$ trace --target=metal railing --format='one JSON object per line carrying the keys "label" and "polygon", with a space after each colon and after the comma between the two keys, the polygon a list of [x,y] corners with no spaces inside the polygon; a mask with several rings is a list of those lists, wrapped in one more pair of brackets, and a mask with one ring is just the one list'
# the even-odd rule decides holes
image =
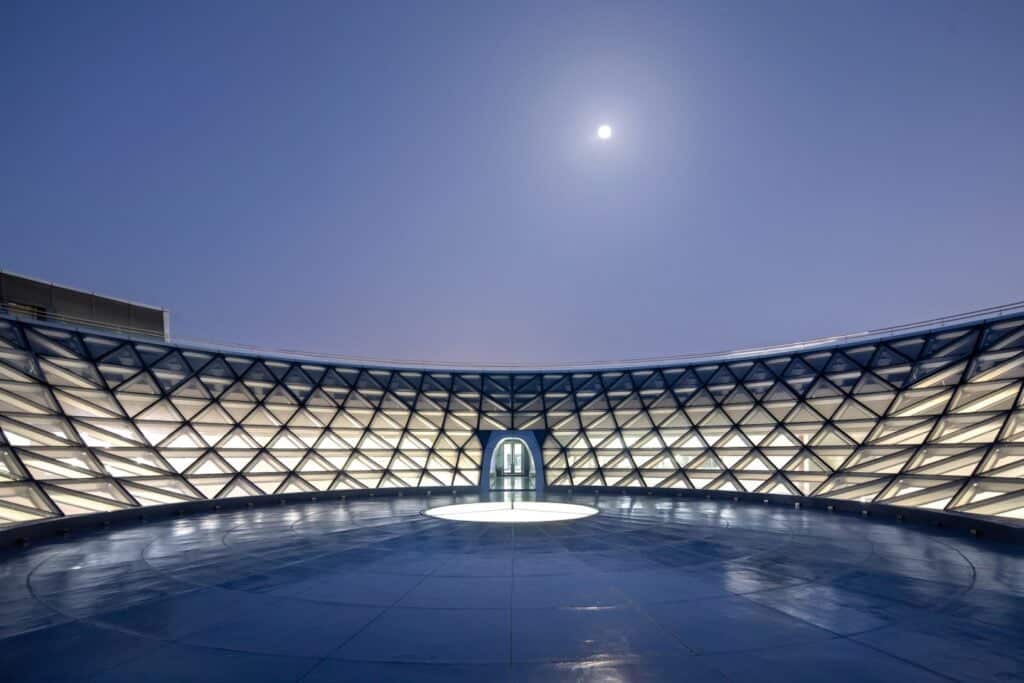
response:
{"label": "metal railing", "polygon": [[396,359],[315,352],[291,349],[271,348],[179,336],[163,337],[150,331],[49,313],[40,316],[30,311],[21,311],[9,304],[0,303],[0,316],[34,323],[51,324],[81,332],[114,332],[140,342],[168,344],[224,353],[234,353],[271,359],[356,365],[360,367],[420,370],[513,371],[521,372],[568,371],[599,368],[609,370],[661,366],[677,363],[717,362],[741,360],[746,358],[802,352],[860,341],[878,341],[915,332],[927,332],[996,320],[1024,312],[1024,300],[900,325],[797,342],[706,353],[695,353],[612,360],[572,361],[543,363],[455,362],[413,359]]}

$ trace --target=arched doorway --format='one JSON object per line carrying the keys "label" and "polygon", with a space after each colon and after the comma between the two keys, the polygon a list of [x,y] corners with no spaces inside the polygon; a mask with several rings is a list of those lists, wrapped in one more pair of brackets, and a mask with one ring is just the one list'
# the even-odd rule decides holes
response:
{"label": "arched doorway", "polygon": [[495,446],[491,455],[488,477],[489,491],[532,491],[536,489],[537,475],[533,460],[533,456],[526,441],[517,437],[507,437],[500,440]]}

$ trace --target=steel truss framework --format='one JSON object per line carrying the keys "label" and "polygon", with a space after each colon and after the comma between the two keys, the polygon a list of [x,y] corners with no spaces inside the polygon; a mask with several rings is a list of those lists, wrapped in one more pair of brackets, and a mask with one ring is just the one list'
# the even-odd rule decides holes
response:
{"label": "steel truss framework", "polygon": [[595,486],[739,491],[852,500],[1007,518],[1024,519],[1024,316],[986,323],[792,354],[717,363],[588,372],[501,373],[368,368],[266,358],[141,341],[5,319],[0,320],[0,524],[203,499],[348,489],[479,485],[482,430],[538,430],[548,486]]}

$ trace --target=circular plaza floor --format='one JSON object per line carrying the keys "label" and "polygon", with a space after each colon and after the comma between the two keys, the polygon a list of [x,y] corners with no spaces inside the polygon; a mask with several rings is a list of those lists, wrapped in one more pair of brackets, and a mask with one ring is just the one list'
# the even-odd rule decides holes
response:
{"label": "circular plaza floor", "polygon": [[601,514],[581,519],[533,524],[487,524],[439,519],[422,514],[428,507],[478,500],[473,496],[395,497],[330,501],[202,514],[70,536],[63,540],[3,551],[0,562],[0,680],[19,681],[516,681],[883,681],[1018,680],[1024,673],[1024,552],[1020,546],[973,538],[964,533],[777,506],[677,498],[576,495],[571,502],[598,507]]}

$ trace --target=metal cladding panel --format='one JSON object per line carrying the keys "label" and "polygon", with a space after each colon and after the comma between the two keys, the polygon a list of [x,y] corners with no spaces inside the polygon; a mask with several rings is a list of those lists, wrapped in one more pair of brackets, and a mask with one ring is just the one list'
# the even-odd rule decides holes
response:
{"label": "metal cladding panel", "polygon": [[0,310],[32,318],[65,322],[77,325],[95,326],[127,333],[163,337],[167,336],[167,323],[166,312],[162,309],[112,298],[0,271]]}

